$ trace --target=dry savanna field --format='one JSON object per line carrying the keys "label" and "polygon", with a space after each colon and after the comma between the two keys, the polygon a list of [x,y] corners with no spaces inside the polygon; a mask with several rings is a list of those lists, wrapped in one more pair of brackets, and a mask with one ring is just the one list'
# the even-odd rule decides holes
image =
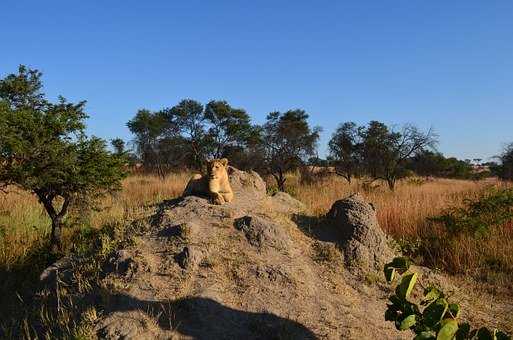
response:
{"label": "dry savanna field", "polygon": [[[287,191],[305,204],[311,217],[319,217],[326,213],[334,201],[345,197],[354,192],[360,192],[376,206],[381,227],[394,238],[403,250],[430,267],[437,268],[452,274],[470,277],[510,292],[513,266],[513,229],[511,223],[493,229],[486,236],[478,237],[464,234],[450,237],[444,228],[429,221],[429,218],[437,215],[449,208],[458,206],[466,199],[472,199],[493,187],[501,187],[507,185],[493,179],[478,181],[447,179],[406,179],[401,181],[394,192],[389,191],[384,184],[370,188],[360,180],[355,180],[350,184],[340,177],[334,176],[323,178],[309,184],[301,184],[297,175],[289,174],[287,182]],[[133,175],[124,180],[122,190],[113,196],[104,198],[94,210],[72,214],[68,221],[69,227],[65,229],[64,237],[66,248],[71,248],[73,235],[84,229],[98,229],[110,224],[129,222],[150,213],[158,202],[180,195],[189,177],[189,173],[169,174],[165,179],[151,175]],[[34,261],[34,254],[47,245],[50,221],[33,195],[11,188],[7,194],[0,194],[0,267],[4,273],[27,265],[26,261]],[[273,180],[268,178],[268,188],[273,189]]]}

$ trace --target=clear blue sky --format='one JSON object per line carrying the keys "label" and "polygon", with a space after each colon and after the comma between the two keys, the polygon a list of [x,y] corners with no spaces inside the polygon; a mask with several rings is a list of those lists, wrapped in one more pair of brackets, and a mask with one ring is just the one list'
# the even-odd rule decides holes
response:
{"label": "clear blue sky", "polygon": [[193,98],[203,102],[213,99],[225,99],[235,106],[245,108],[259,124],[269,111],[303,107],[310,115],[311,124],[322,126],[321,155],[332,132],[339,123],[350,120],[362,123],[375,119],[391,124],[413,123],[423,128],[434,127],[440,136],[439,150],[448,155],[464,158],[485,158],[497,154],[505,142],[513,141],[513,0],[421,1],[404,0],[384,1],[127,1],[45,1],[3,0],[0,5],[0,75],[15,72],[19,64],[26,64],[44,71],[45,92],[53,99],[59,94],[73,101],[88,100],[89,132],[104,138],[121,137],[129,141],[131,137],[125,125],[139,108],[158,109],[176,104],[181,98]]}

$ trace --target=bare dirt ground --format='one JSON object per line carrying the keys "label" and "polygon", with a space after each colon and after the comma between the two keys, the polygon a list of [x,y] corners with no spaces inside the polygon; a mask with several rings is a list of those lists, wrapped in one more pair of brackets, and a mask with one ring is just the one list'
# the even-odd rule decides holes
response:
{"label": "bare dirt ground", "polygon": [[[265,185],[258,175],[231,169],[230,179],[237,198],[231,203],[217,206],[200,197],[188,197],[162,203],[147,233],[135,237],[135,245],[119,251],[111,258],[108,273],[103,280],[108,307],[96,325],[97,336],[106,339],[411,339],[411,333],[397,331],[391,323],[384,320],[387,296],[390,292],[378,267],[394,253],[384,243],[381,232],[356,232],[350,235],[333,227],[315,229],[326,221],[310,221],[300,202],[283,193],[270,197],[266,196]],[[420,267],[427,281],[441,282],[442,287],[455,291],[454,298],[463,299],[464,316],[472,321],[490,323],[498,315],[503,329],[508,321],[504,315],[512,315],[513,309],[509,302],[494,303],[485,296],[475,297],[488,303],[473,301],[470,287],[456,288],[450,280]],[[341,247],[341,239],[352,239],[347,248]],[[366,240],[370,242],[365,249],[360,243]]]}

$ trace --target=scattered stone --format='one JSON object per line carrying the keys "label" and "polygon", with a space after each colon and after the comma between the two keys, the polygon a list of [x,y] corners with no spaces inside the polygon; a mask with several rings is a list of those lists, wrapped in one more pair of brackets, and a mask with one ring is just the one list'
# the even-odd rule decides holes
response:
{"label": "scattered stone", "polygon": [[57,273],[61,279],[65,276],[69,275],[72,267],[72,260],[68,257],[63,257],[45,269],[40,275],[40,281],[47,282],[55,281]]}
{"label": "scattered stone", "polygon": [[278,192],[269,198],[270,205],[273,211],[287,214],[298,213],[306,209],[303,203],[289,195],[288,193],[282,192]]}
{"label": "scattered stone", "polygon": [[117,250],[109,260],[110,267],[110,271],[114,271],[120,274],[125,275],[130,275],[137,271],[138,265],[134,258],[135,257],[133,253],[127,250]]}

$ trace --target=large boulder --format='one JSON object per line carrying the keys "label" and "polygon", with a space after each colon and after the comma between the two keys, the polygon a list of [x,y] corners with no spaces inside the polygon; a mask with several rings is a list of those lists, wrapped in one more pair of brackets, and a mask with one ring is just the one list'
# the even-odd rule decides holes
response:
{"label": "large boulder", "polygon": [[326,216],[342,235],[341,247],[343,251],[346,264],[351,269],[360,269],[365,271],[372,270],[381,270],[384,264],[391,260],[394,256],[394,252],[389,245],[389,240],[386,235],[380,227],[378,223],[374,206],[364,200],[360,194],[355,194],[343,199],[335,202]]}
{"label": "large boulder", "polygon": [[228,168],[228,173],[230,184],[235,195],[235,200],[243,201],[244,200],[260,200],[266,198],[266,185],[260,175],[254,171],[242,171],[230,166]]}

